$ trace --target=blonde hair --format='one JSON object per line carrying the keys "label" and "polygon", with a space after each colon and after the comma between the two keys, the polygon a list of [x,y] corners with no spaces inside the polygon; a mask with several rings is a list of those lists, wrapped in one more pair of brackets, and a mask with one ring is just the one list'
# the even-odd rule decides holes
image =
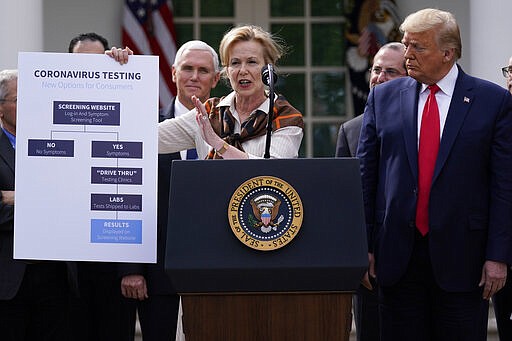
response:
{"label": "blonde hair", "polygon": [[233,28],[224,35],[220,44],[219,52],[221,63],[224,68],[228,66],[229,62],[229,54],[232,47],[235,43],[242,41],[256,41],[262,45],[265,64],[275,64],[280,59],[285,52],[284,44],[281,39],[263,30],[261,27],[253,25],[244,25]]}
{"label": "blonde hair", "polygon": [[406,32],[417,33],[435,29],[437,30],[437,39],[438,45],[442,48],[454,48],[456,59],[460,59],[462,54],[462,46],[459,28],[455,18],[452,13],[437,9],[427,8],[418,11],[407,16],[401,25],[399,30],[403,33]]}

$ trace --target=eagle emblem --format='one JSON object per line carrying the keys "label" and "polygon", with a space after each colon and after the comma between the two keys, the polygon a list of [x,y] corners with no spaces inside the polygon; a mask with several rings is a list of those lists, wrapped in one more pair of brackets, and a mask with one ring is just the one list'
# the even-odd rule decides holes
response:
{"label": "eagle emblem", "polygon": [[265,251],[275,250],[289,244],[295,237],[301,228],[304,208],[298,192],[289,184],[280,178],[269,176],[258,176],[245,180],[233,193],[228,206],[227,213],[230,227],[236,238],[246,246],[256,250]]}
{"label": "eagle emblem", "polygon": [[258,221],[254,226],[256,228],[260,228],[262,232],[267,233],[273,230],[277,230],[278,225],[284,220],[284,216],[282,214],[277,221],[276,223],[275,220],[279,212],[279,208],[281,204],[281,200],[270,195],[265,194],[250,200],[250,204],[251,204],[254,215]]}

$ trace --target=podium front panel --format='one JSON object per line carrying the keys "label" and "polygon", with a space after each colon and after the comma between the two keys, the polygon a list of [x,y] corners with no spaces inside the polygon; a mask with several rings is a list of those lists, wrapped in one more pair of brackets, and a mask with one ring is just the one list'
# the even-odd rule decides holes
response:
{"label": "podium front panel", "polygon": [[[367,248],[359,167],[359,160],[352,158],[325,158],[319,159],[210,160],[173,161],[171,180],[165,268],[178,293],[253,292],[343,292],[356,290],[368,263]],[[236,237],[230,226],[227,213],[230,200],[239,186],[252,178],[262,176],[282,179],[294,188],[302,200],[303,214],[302,226],[292,241],[280,248],[268,251],[257,250],[247,246]]]}

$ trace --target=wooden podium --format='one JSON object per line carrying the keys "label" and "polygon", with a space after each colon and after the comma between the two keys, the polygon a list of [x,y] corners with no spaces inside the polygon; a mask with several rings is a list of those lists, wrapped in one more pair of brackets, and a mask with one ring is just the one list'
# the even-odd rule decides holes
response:
{"label": "wooden podium", "polygon": [[[358,159],[319,159],[267,160],[228,160],[174,161],[171,177],[170,200],[166,255],[166,271],[177,291],[182,296],[184,333],[187,341],[201,340],[244,341],[348,340],[351,326],[351,305],[352,293],[358,286],[368,263]],[[237,238],[228,218],[228,207],[232,201],[235,191],[248,192],[240,186],[259,177],[274,177],[283,180],[294,188],[302,201],[303,218],[301,227],[292,240],[280,248],[264,251],[250,247]]]}
{"label": "wooden podium", "polygon": [[321,293],[285,293],[283,294],[250,294],[198,295],[186,294],[182,296],[183,312],[183,328],[187,341],[224,340],[264,341],[333,340],[349,340],[351,325],[351,294]]}

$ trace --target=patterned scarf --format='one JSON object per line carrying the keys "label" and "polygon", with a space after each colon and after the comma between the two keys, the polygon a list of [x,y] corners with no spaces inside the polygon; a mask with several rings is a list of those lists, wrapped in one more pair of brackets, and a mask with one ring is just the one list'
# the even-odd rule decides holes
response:
{"label": "patterned scarf", "polygon": [[[240,133],[234,133],[235,123],[235,119],[228,106],[217,107],[217,105],[223,98],[209,98],[205,104],[206,110],[209,114],[210,122],[215,132],[225,141],[239,150],[244,151],[242,143],[251,139],[262,136],[266,134],[267,114],[261,110],[257,110],[252,113],[246,121],[242,122]],[[302,114],[296,109],[281,95],[276,95],[273,110],[272,132],[278,129],[288,126],[297,126],[304,129],[304,124],[302,118]],[[209,159],[216,159],[223,158],[212,149],[206,158]]]}

